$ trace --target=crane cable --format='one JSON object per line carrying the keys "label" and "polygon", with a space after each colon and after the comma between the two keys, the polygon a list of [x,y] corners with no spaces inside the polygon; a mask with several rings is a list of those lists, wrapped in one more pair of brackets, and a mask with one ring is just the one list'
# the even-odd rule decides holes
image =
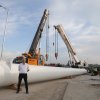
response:
{"label": "crane cable", "polygon": [[57,34],[57,58],[58,56],[58,32]]}
{"label": "crane cable", "polygon": [[46,56],[45,54],[46,58],[46,61],[48,61],[48,58],[49,54],[48,56],[49,52],[49,27],[50,29],[49,22],[49,14],[48,16],[46,26]]}
{"label": "crane cable", "polygon": [[41,38],[40,38],[38,46],[38,55],[40,55],[41,49]]}
{"label": "crane cable", "polygon": [[56,30],[56,26],[55,29],[55,56],[56,60],[58,56],[58,35]]}
{"label": "crane cable", "polygon": [[[72,62],[71,55],[69,51],[69,49],[68,51],[69,57],[69,63],[68,61],[70,68],[72,66]],[[68,48],[67,46],[67,50]]]}

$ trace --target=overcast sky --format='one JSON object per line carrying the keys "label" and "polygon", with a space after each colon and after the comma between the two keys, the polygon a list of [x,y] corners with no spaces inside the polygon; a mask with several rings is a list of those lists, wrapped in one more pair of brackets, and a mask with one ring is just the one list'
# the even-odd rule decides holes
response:
{"label": "overcast sky", "polygon": [[[44,9],[48,9],[50,13],[50,39],[49,44],[50,42],[49,49],[50,59],[48,59],[52,62],[56,61],[54,57],[54,46],[53,48],[52,43],[54,40],[54,32],[53,25],[55,25],[62,24],[66,33],[68,36],[76,52],[79,59],[80,60],[85,60],[88,62],[86,63],[91,63],[100,64],[100,0],[0,0],[0,5],[4,6],[8,9],[9,9],[8,21],[6,33],[4,48],[4,55],[12,57],[23,52],[27,52],[31,44],[33,38],[37,29],[38,25],[43,13]],[[68,55],[66,47],[62,40],[60,36],[59,37],[59,51],[58,62],[65,63],[67,62]],[[4,31],[5,22],[6,16],[6,10],[0,7],[0,51],[1,49],[2,39]],[[44,45],[45,39],[45,33],[44,31],[42,42],[44,43],[41,43],[41,48],[43,48],[43,54],[45,54],[45,49]]]}

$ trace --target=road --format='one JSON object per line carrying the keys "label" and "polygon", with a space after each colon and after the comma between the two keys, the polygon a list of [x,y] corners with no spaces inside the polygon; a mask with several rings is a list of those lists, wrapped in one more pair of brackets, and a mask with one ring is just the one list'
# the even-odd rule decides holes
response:
{"label": "road", "polygon": [[71,79],[62,79],[50,81],[45,82],[35,83],[29,84],[29,94],[26,94],[25,91],[24,85],[20,86],[22,87],[22,91],[18,92],[20,93],[18,94],[17,95],[15,90],[13,90],[5,88],[0,88],[0,100],[100,100],[100,80],[99,76],[81,75],[83,76],[79,76]]}

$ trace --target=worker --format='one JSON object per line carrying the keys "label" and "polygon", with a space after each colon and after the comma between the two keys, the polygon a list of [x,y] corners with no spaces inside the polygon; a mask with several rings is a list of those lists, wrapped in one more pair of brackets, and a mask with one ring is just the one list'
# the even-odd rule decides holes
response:
{"label": "worker", "polygon": [[29,67],[27,63],[26,65],[26,59],[23,55],[22,59],[22,63],[19,64],[18,69],[19,71],[18,84],[16,93],[19,93],[21,83],[22,79],[24,79],[26,91],[26,94],[28,94],[28,87],[27,74],[28,70],[29,72]]}

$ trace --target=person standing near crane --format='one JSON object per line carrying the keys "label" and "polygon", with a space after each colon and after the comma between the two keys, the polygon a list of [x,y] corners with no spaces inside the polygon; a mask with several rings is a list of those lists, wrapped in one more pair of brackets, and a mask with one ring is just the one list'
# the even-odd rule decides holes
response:
{"label": "person standing near crane", "polygon": [[28,70],[29,72],[29,68],[28,64],[24,63],[26,62],[26,59],[23,55],[22,63],[20,63],[18,69],[19,71],[18,84],[16,93],[19,93],[21,83],[22,79],[24,79],[26,91],[26,94],[28,94],[28,87],[27,74]]}

